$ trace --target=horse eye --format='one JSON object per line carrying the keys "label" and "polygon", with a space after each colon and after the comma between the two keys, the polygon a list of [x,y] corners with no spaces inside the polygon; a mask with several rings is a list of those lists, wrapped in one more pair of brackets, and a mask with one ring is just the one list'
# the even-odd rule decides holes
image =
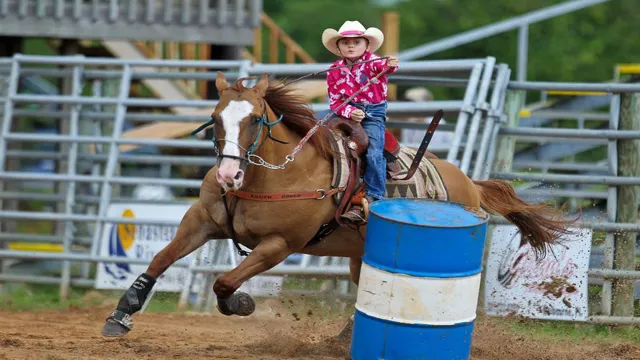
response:
{"label": "horse eye", "polygon": [[253,122],[258,123],[262,121],[262,116],[253,116],[252,118]]}

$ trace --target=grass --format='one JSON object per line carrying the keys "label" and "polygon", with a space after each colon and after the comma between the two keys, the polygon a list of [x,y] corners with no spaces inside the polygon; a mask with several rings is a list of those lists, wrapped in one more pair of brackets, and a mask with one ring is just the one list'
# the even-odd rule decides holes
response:
{"label": "grass", "polygon": [[560,337],[576,341],[588,339],[588,340],[607,341],[627,341],[640,342],[640,328],[636,327],[619,326],[612,326],[601,324],[593,324],[557,321],[522,319],[515,321],[503,319],[497,319],[498,322],[503,324],[515,332],[536,338],[540,338],[551,339]]}
{"label": "grass", "polygon": [[[0,309],[16,311],[61,310],[76,308],[80,309],[101,306],[115,306],[124,292],[120,290],[98,290],[91,288],[72,288],[67,300],[59,300],[59,285],[27,284],[7,284],[4,292],[0,292]],[[321,282],[317,280],[310,280],[289,279],[284,282],[282,290],[316,290],[320,296],[314,297],[289,293],[277,298],[292,311],[300,313],[306,313],[310,310],[317,314],[321,313],[328,317],[344,314],[350,302],[330,297],[323,297],[320,292]],[[145,311],[151,313],[167,313],[176,312],[180,293],[155,292]],[[270,298],[256,298],[257,303]],[[194,308],[190,304],[185,311],[190,311]]]}
{"label": "grass", "polygon": [[[0,308],[13,311],[62,310],[76,308],[80,309],[101,306],[111,305],[115,306],[123,291],[102,291],[93,289],[71,288],[68,300],[59,300],[59,285],[28,284],[24,285],[11,284],[7,284],[4,293],[0,293]],[[177,293],[163,293],[155,294],[145,311],[161,313],[175,312],[179,296]]]}
{"label": "grass", "polygon": [[7,285],[8,289],[2,294],[0,294],[0,304],[2,309],[17,311],[48,310],[56,310],[67,309],[73,307],[83,308],[97,305],[97,299],[92,300],[85,297],[86,290],[75,288],[71,289],[70,295],[68,300],[60,301],[58,296],[59,288],[57,285]]}

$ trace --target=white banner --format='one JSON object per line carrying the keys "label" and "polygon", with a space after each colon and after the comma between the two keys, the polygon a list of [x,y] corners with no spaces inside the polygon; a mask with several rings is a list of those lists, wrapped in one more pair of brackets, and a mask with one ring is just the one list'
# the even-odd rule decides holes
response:
{"label": "white banner", "polygon": [[[99,255],[102,256],[144,259],[150,263],[155,255],[170,243],[177,230],[176,226],[119,224],[106,223],[103,230]],[[152,220],[169,220],[180,221],[189,208],[191,204],[151,204],[130,203],[126,204],[110,204],[107,213],[107,217],[116,218],[140,218]],[[149,265],[138,265],[119,263],[97,263],[96,289],[128,289],[136,278],[146,270]],[[239,289],[258,296],[272,296],[279,294],[283,278],[274,276],[257,276],[246,283]],[[155,291],[180,292],[185,285],[189,270],[183,267],[171,267],[156,281]],[[206,250],[201,253],[199,266],[212,264],[213,258],[217,258],[220,264],[229,264],[234,266],[241,261],[233,251],[229,251],[225,246],[213,246],[212,249],[224,252],[212,257]],[[194,279],[194,285],[191,292],[198,291],[203,282],[202,275],[197,274]],[[193,252],[181,260],[191,264],[196,252]],[[218,241],[211,244],[221,245]]]}
{"label": "white banner", "polygon": [[500,316],[517,315],[540,319],[569,320],[588,320],[588,280],[587,275],[590,254],[592,234],[591,229],[571,228],[572,234],[563,237],[564,244],[554,245],[543,260],[536,261],[535,255],[529,244],[520,247],[521,236],[516,227],[511,225],[499,225],[494,228],[491,239],[490,252],[487,261],[485,283],[485,310],[487,314]]}

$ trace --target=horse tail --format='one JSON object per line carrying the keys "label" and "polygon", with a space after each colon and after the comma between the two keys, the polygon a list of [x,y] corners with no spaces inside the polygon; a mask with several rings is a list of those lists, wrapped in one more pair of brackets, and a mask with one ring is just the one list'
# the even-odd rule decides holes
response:
{"label": "horse tail", "polygon": [[481,199],[481,207],[492,214],[502,216],[517,227],[521,234],[521,246],[529,242],[537,257],[541,255],[542,259],[546,254],[548,246],[559,243],[562,236],[572,232],[567,228],[569,224],[576,221],[579,217],[574,220],[566,220],[562,218],[562,212],[546,204],[529,204],[518,198],[513,187],[508,182],[499,180],[478,181],[474,180],[474,184],[478,187]]}

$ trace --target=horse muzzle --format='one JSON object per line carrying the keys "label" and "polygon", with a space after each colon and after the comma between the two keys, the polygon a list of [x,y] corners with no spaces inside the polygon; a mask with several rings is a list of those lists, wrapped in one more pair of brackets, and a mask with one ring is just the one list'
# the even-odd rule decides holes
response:
{"label": "horse muzzle", "polygon": [[216,180],[225,191],[234,190],[238,190],[242,186],[245,172],[241,169],[241,165],[239,160],[233,159],[226,159],[226,158],[221,161],[221,163],[216,173]]}

